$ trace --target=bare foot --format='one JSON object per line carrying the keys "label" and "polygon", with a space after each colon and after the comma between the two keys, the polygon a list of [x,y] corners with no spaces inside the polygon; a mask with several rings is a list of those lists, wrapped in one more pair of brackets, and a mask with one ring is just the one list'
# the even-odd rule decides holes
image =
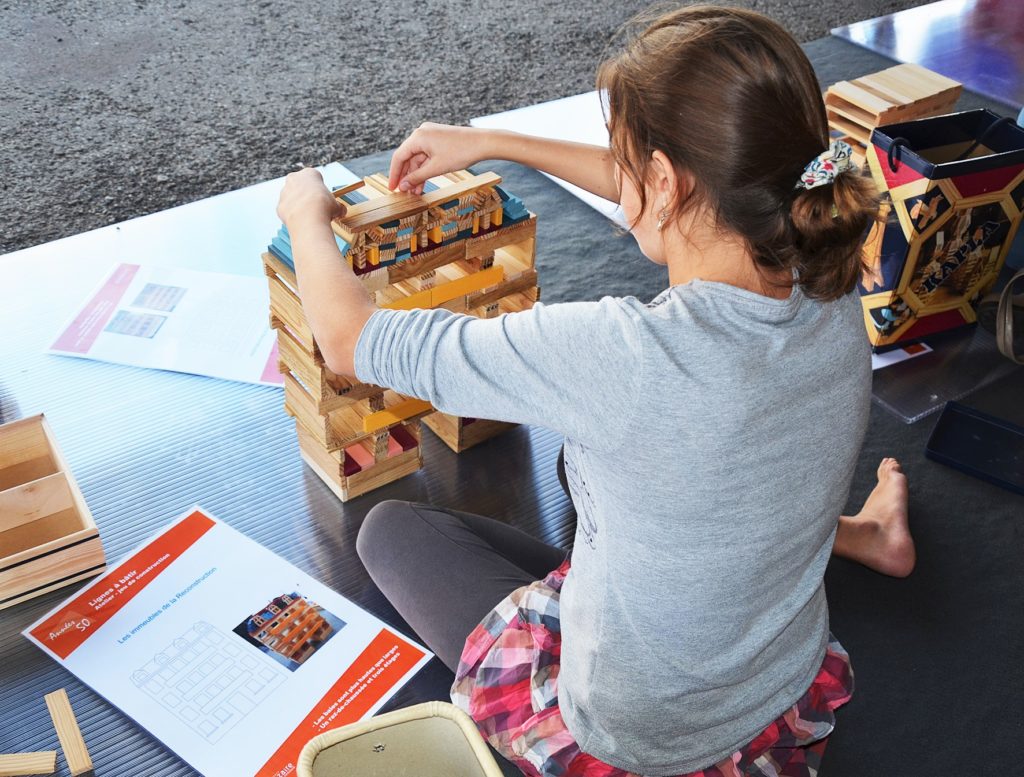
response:
{"label": "bare foot", "polygon": [[841,516],[833,552],[838,555],[858,562],[877,572],[896,577],[906,577],[913,570],[916,560],[916,553],[908,522],[908,492],[907,481],[898,461],[892,458],[882,459],[877,472],[878,482],[859,513],[854,517]]}

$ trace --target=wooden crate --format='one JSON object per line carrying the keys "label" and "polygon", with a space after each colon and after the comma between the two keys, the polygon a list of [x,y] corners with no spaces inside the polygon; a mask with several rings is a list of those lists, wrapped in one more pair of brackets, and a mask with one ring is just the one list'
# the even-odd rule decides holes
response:
{"label": "wooden crate", "polygon": [[829,125],[832,131],[854,147],[858,163],[862,163],[873,129],[880,125],[939,115],[953,111],[963,87],[957,82],[914,64],[904,64],[848,81],[841,81],[829,87],[824,96]]}
{"label": "wooden crate", "polygon": [[99,574],[105,569],[105,557],[96,525],[43,414],[0,425],[0,609]]}

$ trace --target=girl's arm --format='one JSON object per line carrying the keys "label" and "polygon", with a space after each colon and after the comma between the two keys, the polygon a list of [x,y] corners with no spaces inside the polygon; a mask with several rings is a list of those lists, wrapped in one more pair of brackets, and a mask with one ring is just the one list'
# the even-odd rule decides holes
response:
{"label": "girl's arm", "polygon": [[615,177],[615,164],[609,149],[580,143],[542,138],[507,131],[424,123],[401,144],[392,157],[389,180],[390,188],[420,194],[424,183],[428,178],[467,167],[484,159],[501,159],[525,165],[565,180],[601,197],[617,203],[620,199]]}
{"label": "girl's arm", "polygon": [[354,352],[359,335],[368,319],[377,308],[340,253],[331,226],[331,219],[343,214],[344,208],[327,189],[319,172],[311,167],[287,175],[277,210],[291,237],[297,280],[302,306],[328,368],[339,375],[354,376]]}

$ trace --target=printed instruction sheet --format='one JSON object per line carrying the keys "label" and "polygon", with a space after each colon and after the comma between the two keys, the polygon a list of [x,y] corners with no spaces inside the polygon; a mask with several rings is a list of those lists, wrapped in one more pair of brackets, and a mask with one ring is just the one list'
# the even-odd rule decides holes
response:
{"label": "printed instruction sheet", "polygon": [[253,541],[196,507],[23,633],[27,637],[207,777],[284,777],[294,772],[299,751],[314,736],[373,714],[432,657],[431,653]]}
{"label": "printed instruction sheet", "polygon": [[123,263],[114,268],[52,345],[50,353],[267,385],[284,385],[277,367],[277,337],[269,325],[269,294],[265,278]]}

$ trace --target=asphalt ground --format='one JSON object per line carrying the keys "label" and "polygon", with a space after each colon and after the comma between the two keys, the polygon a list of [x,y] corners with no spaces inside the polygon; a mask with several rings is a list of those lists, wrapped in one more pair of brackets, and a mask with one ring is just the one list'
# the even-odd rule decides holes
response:
{"label": "asphalt ground", "polygon": [[[298,166],[349,159],[396,146],[421,120],[463,123],[474,117],[592,89],[595,70],[617,28],[650,3],[644,0],[599,3],[534,0],[523,2],[446,0],[359,2],[199,2],[100,0],[25,0],[0,4],[0,254],[13,251],[283,175]],[[739,4],[778,18],[802,42],[824,37],[832,27],[922,4],[913,0],[748,0]]]}

